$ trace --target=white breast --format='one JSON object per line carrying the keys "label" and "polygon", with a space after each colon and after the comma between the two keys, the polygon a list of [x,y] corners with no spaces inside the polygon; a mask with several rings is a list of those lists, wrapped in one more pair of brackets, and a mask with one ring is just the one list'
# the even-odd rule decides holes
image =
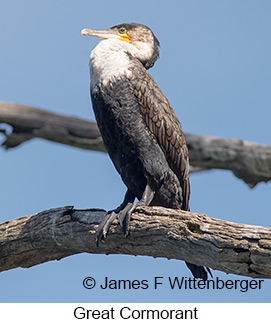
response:
{"label": "white breast", "polygon": [[92,89],[99,84],[107,85],[109,81],[113,81],[123,76],[127,76],[131,71],[129,68],[131,63],[127,54],[125,48],[131,46],[130,44],[122,42],[118,40],[112,39],[108,39],[100,42],[93,50],[90,55],[90,61],[89,66],[90,68],[91,86]]}

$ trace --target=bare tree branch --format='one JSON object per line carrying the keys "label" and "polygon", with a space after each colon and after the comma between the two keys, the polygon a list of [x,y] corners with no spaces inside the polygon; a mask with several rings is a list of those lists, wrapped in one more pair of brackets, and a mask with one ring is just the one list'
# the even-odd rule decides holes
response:
{"label": "bare tree branch", "polygon": [[204,265],[214,269],[239,275],[262,278],[271,278],[271,228],[234,223],[208,217],[207,215],[157,207],[138,207],[132,216],[130,227],[131,231],[129,236],[126,240],[117,229],[117,223],[113,224],[106,242],[97,247],[94,242],[94,237],[97,226],[106,212],[98,209],[82,210],[75,210],[70,206],[49,210],[23,217],[0,224],[0,271],[7,270],[18,267],[26,268],[52,260],[59,260],[64,257],[80,253],[146,255],[156,257],[163,257],[183,260],[200,265]]}
{"label": "bare tree branch", "polygon": [[[1,144],[6,149],[18,146],[22,143],[33,138],[40,138],[80,148],[105,152],[106,151],[96,123],[78,118],[60,115],[46,111],[31,107],[16,104],[0,103],[0,124],[9,124],[12,128],[11,134],[2,128],[2,132],[5,136],[5,141]],[[213,168],[231,170],[238,177],[247,183],[250,187],[254,187],[258,182],[267,182],[271,180],[271,146],[267,146],[236,139],[227,139],[190,134],[186,134],[190,157],[190,161],[193,171],[199,171],[213,169]]]}
{"label": "bare tree branch", "polygon": [[9,124],[12,128],[12,132],[9,133],[3,129],[2,132],[6,138],[2,145],[6,149],[13,148],[33,138],[40,138],[84,149],[106,152],[99,130],[96,123],[75,117],[70,117],[31,107],[17,104],[13,104],[0,102],[0,124]]}
{"label": "bare tree branch", "polygon": [[268,146],[242,140],[236,139],[225,139],[216,137],[195,135],[196,134],[186,134],[186,138],[188,145],[190,159],[193,166],[208,169],[220,169],[231,170],[236,176],[244,181],[252,188],[260,182],[267,182],[271,180],[271,146]]}

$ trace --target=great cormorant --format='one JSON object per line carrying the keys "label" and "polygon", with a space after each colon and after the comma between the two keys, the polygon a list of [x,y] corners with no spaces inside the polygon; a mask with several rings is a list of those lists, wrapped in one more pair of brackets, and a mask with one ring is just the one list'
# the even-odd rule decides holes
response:
{"label": "great cormorant", "polygon": [[[181,126],[170,104],[154,80],[146,70],[153,66],[159,55],[159,42],[151,30],[145,25],[133,23],[124,23],[105,30],[82,29],[81,35],[98,37],[103,39],[90,54],[91,96],[94,111],[98,126],[108,153],[127,188],[127,190],[123,203],[116,209],[107,213],[97,230],[96,239],[97,245],[103,237],[105,237],[113,220],[117,218],[126,236],[128,233],[130,215],[137,205],[163,206],[176,209],[189,210],[189,197],[190,193],[189,178],[189,163],[187,146]],[[196,278],[208,279],[205,267],[187,263],[188,267]],[[140,201],[135,203],[135,197]]]}

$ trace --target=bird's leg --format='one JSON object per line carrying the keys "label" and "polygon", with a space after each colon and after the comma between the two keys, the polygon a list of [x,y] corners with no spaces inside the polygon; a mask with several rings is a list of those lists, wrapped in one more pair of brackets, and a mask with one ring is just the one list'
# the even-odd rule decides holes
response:
{"label": "bird's leg", "polygon": [[121,205],[115,209],[107,212],[107,213],[103,219],[100,223],[98,228],[96,232],[96,236],[95,241],[97,245],[98,246],[102,238],[105,238],[108,231],[112,223],[117,217],[119,212],[123,209],[130,203],[134,201],[135,197],[128,189],[125,195],[125,197]]}
{"label": "bird's leg", "polygon": [[119,223],[123,230],[125,237],[127,237],[129,230],[129,223],[131,215],[134,209],[138,206],[148,206],[151,202],[153,199],[155,192],[150,186],[151,185],[147,184],[143,193],[142,197],[138,202],[134,203],[129,203],[121,210],[120,211],[117,216]]}

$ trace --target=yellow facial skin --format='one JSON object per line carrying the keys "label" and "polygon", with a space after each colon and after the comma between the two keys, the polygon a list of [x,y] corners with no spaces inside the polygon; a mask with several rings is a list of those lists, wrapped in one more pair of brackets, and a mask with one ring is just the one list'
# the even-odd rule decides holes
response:
{"label": "yellow facial skin", "polygon": [[120,38],[119,36],[119,40],[126,42],[130,42],[131,38],[129,35],[125,34],[123,34],[123,36],[122,34]]}
{"label": "yellow facial skin", "polygon": [[119,34],[121,34],[121,37],[119,37],[119,40],[126,42],[130,42],[131,38],[127,33],[126,29],[123,27],[122,26],[119,30]]}

